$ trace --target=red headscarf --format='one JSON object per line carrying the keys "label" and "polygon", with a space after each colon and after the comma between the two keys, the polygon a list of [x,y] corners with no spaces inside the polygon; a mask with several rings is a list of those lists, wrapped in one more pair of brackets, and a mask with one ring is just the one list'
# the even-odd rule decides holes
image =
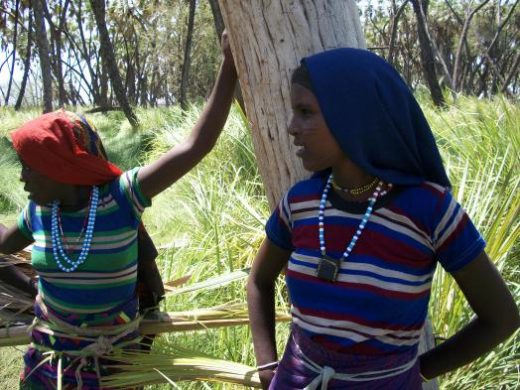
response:
{"label": "red headscarf", "polygon": [[89,124],[85,118],[71,112],[61,110],[46,114],[28,122],[18,129],[11,133],[14,148],[21,159],[30,168],[58,182],[76,185],[99,185],[113,180],[121,175],[122,171],[115,165],[107,161],[106,155],[100,140],[93,126]]}

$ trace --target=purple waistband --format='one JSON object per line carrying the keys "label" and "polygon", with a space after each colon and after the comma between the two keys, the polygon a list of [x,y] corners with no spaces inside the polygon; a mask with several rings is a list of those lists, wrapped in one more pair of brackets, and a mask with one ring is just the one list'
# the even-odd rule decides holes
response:
{"label": "purple waistband", "polygon": [[[299,348],[304,355],[315,363],[320,365],[333,367],[336,371],[344,371],[352,374],[369,371],[378,370],[383,370],[403,365],[415,359],[417,352],[417,347],[412,347],[408,350],[398,353],[370,355],[355,353],[336,352],[328,349],[324,346],[312,340],[302,329],[293,324],[288,348]],[[297,354],[299,352],[293,351]]]}

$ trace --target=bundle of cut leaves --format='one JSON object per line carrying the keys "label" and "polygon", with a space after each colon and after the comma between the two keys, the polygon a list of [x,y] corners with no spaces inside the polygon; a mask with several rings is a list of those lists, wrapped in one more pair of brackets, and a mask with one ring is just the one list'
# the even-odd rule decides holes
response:
{"label": "bundle of cut leaves", "polygon": [[184,349],[177,346],[171,346],[159,350],[155,350],[148,354],[137,351],[124,351],[113,357],[114,364],[110,366],[118,373],[103,378],[102,384],[110,388],[128,388],[132,386],[140,386],[157,384],[167,382],[175,386],[175,382],[184,381],[207,381],[231,383],[251,387],[261,387],[256,369],[246,365],[214,358],[197,352]]}
{"label": "bundle of cut leaves", "polygon": [[[36,275],[30,264],[30,249],[25,249],[15,254],[9,255],[4,255],[0,254],[0,329],[7,326],[27,324],[31,322],[33,317],[33,304],[34,298],[33,293],[23,286],[11,282],[2,268],[7,269],[16,269],[30,278],[30,280],[35,280]],[[3,280],[1,276],[6,276]]]}
{"label": "bundle of cut leaves", "polygon": [[[259,379],[255,368],[239,363],[214,358],[197,351],[185,349],[175,346],[155,348],[151,352],[138,350],[131,351],[115,348],[109,359],[113,361],[114,374],[103,378],[103,385],[112,388],[125,388],[162,383],[202,380],[238,384],[251,387],[260,387]],[[142,334],[152,334],[206,330],[210,328],[233,326],[247,324],[249,320],[245,303],[231,302],[214,307],[174,312],[155,312],[141,319],[140,330]],[[3,320],[0,324],[0,347],[28,344],[29,340],[29,324],[33,317],[32,306],[34,296],[4,281],[0,281],[0,314]],[[182,286],[191,278],[187,276],[165,283],[168,296],[215,288],[222,286],[247,276],[248,268],[212,278],[186,286]],[[2,266],[15,266],[33,279],[34,273],[30,266],[27,253],[23,252],[9,256],[2,256],[1,261]],[[277,321],[289,321],[289,316],[284,314],[278,314]]]}

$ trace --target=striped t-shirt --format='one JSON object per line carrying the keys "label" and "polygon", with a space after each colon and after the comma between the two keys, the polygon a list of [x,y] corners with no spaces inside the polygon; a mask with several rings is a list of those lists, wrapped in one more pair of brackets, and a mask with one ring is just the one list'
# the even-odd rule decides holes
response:
{"label": "striped t-shirt", "polygon": [[[39,293],[45,304],[58,312],[84,314],[107,312],[134,299],[137,274],[137,233],[143,209],[151,204],[142,194],[137,181],[137,168],[122,174],[119,178],[100,187],[100,194],[90,252],[85,262],[72,272],[65,272],[59,269],[53,255],[51,233],[51,207],[40,206],[31,201],[23,210],[18,221],[19,228],[26,236],[34,241],[32,252],[32,264],[39,277]],[[61,211],[61,221],[65,237],[62,237],[63,247],[68,249],[70,258],[77,259],[84,239],[77,239],[84,227],[87,208],[71,212]]]}
{"label": "striped t-shirt", "polygon": [[[403,351],[416,346],[426,317],[432,279],[437,261],[449,272],[457,271],[476,257],[485,248],[485,243],[465,212],[447,189],[429,182],[413,187],[398,187],[377,201],[367,224],[348,259],[342,262],[337,281],[332,283],[319,279],[315,274],[320,257],[318,231],[318,213],[320,200],[325,183],[324,178],[311,178],[292,186],[266,224],[267,237],[277,246],[292,251],[286,274],[286,281],[292,306],[292,322],[316,340],[332,348],[369,354]],[[339,259],[353,237],[369,203],[347,202],[330,190],[325,211],[325,241],[328,255]]]}

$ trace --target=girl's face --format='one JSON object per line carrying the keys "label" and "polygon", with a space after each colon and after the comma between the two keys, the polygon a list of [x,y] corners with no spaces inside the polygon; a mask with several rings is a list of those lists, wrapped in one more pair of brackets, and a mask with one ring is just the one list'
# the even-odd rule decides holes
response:
{"label": "girl's face", "polygon": [[21,182],[25,183],[24,189],[28,194],[28,198],[40,206],[44,206],[49,204],[56,200],[60,200],[60,193],[59,189],[61,184],[34,170],[21,161],[22,167],[20,178]]}
{"label": "girl's face", "polygon": [[314,94],[308,89],[298,84],[292,84],[291,91],[291,102],[293,114],[289,126],[289,134],[294,137],[293,141],[294,145],[300,147],[295,154],[302,159],[303,165],[306,170],[315,172],[343,164],[347,159],[332,135],[323,117],[317,100]]}

